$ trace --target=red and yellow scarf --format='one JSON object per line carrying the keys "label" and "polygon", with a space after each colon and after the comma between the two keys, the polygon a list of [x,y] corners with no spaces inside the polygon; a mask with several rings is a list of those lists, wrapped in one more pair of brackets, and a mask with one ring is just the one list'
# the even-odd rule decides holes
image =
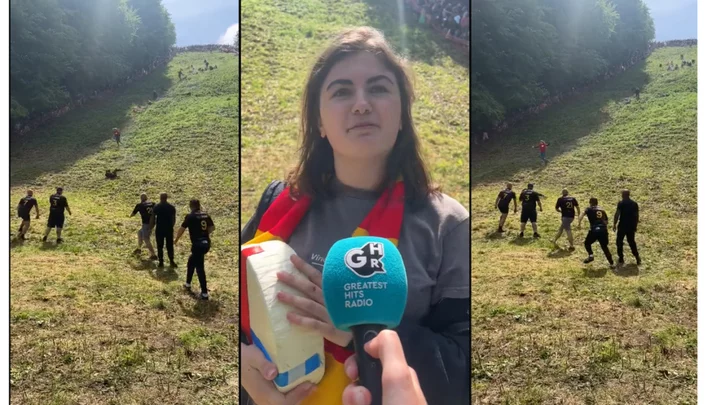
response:
{"label": "red and yellow scarf", "polygon": [[[281,240],[287,242],[297,226],[310,208],[311,200],[307,195],[296,200],[290,196],[289,188],[285,188],[271,205],[261,219],[254,238],[244,245],[254,244],[272,240]],[[383,193],[369,213],[351,236],[376,236],[388,239],[397,246],[401,228],[404,210],[404,182],[398,181],[394,186]],[[314,405],[331,405],[340,404],[344,388],[351,383],[344,371],[344,362],[354,352],[325,340],[325,373],[315,392],[306,397],[301,404]],[[241,296],[241,327],[246,336],[250,338],[249,310],[247,296],[243,290]],[[246,268],[241,265],[241,290],[246,284]]]}

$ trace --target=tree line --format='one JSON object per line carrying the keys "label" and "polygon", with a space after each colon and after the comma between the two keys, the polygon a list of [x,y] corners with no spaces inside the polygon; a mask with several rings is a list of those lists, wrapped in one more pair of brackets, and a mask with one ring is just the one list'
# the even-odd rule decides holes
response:
{"label": "tree line", "polygon": [[99,90],[112,88],[127,80],[137,72],[145,70],[149,71],[158,60],[167,56],[176,39],[175,28],[166,9],[159,0],[10,0],[10,84],[11,96],[10,117],[11,125],[20,121],[34,118]]}
{"label": "tree line", "polygon": [[642,0],[481,0],[472,2],[471,57],[471,112],[474,131],[490,130],[514,113],[540,104],[548,97],[567,92],[574,88],[589,85],[618,67],[628,64],[647,51],[655,35],[655,28],[647,6]]}

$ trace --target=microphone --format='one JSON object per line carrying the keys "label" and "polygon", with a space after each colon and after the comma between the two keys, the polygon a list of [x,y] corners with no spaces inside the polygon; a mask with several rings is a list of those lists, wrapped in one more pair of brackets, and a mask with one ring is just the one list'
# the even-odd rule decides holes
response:
{"label": "microphone", "polygon": [[303,293],[277,280],[278,271],[285,271],[297,277],[308,278],[296,268],[289,259],[295,252],[291,247],[282,241],[273,240],[241,247],[241,326],[243,332],[249,340],[261,350],[267,360],[275,364],[279,372],[273,381],[279,391],[285,393],[306,381],[315,384],[320,382],[325,372],[325,360],[324,341],[322,336],[289,323],[286,316],[292,307],[277,300],[277,294],[281,292],[306,297]]}
{"label": "microphone", "polygon": [[382,368],[380,360],[367,355],[363,346],[385,328],[395,328],[400,322],[405,311],[407,299],[407,277],[404,263],[398,249],[387,238],[363,236],[341,239],[330,248],[325,261],[322,278],[322,287],[325,304],[334,327],[347,332],[352,332],[359,374],[359,385],[366,387],[370,391],[372,398],[372,405],[380,405],[382,401]]}

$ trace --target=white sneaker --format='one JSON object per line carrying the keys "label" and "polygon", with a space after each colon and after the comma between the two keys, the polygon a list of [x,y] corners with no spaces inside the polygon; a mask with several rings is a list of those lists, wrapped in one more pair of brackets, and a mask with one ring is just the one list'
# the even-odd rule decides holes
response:
{"label": "white sneaker", "polygon": [[185,283],[184,282],[183,286],[185,289],[189,289],[191,288],[191,284]]}

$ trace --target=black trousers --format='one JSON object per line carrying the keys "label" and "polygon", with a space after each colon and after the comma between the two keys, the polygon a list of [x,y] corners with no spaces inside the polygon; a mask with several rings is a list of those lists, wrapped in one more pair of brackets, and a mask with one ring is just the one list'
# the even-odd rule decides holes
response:
{"label": "black trousers", "polygon": [[635,229],[627,229],[620,227],[617,230],[617,235],[616,242],[619,260],[622,261],[624,260],[623,250],[624,244],[624,239],[627,238],[628,245],[629,245],[633,255],[637,258],[639,257],[639,254],[635,240]]}
{"label": "black trousers", "polygon": [[593,255],[592,246],[596,241],[600,243],[601,248],[603,251],[609,263],[613,263],[612,256],[608,247],[609,241],[609,237],[608,232],[606,228],[599,228],[597,229],[591,229],[588,233],[585,240],[584,244],[587,251],[589,255]]}
{"label": "black trousers", "polygon": [[192,248],[190,257],[188,258],[187,267],[186,283],[190,284],[192,280],[195,270],[197,273],[202,293],[207,293],[207,286],[205,270],[205,256],[210,249],[211,244],[209,239],[201,239],[192,242]]}
{"label": "black trousers", "polygon": [[164,230],[156,229],[155,237],[156,235],[157,254],[159,259],[159,263],[163,263],[163,249],[164,245],[166,246],[168,255],[170,262],[174,262],[174,255],[173,234],[172,230]]}

